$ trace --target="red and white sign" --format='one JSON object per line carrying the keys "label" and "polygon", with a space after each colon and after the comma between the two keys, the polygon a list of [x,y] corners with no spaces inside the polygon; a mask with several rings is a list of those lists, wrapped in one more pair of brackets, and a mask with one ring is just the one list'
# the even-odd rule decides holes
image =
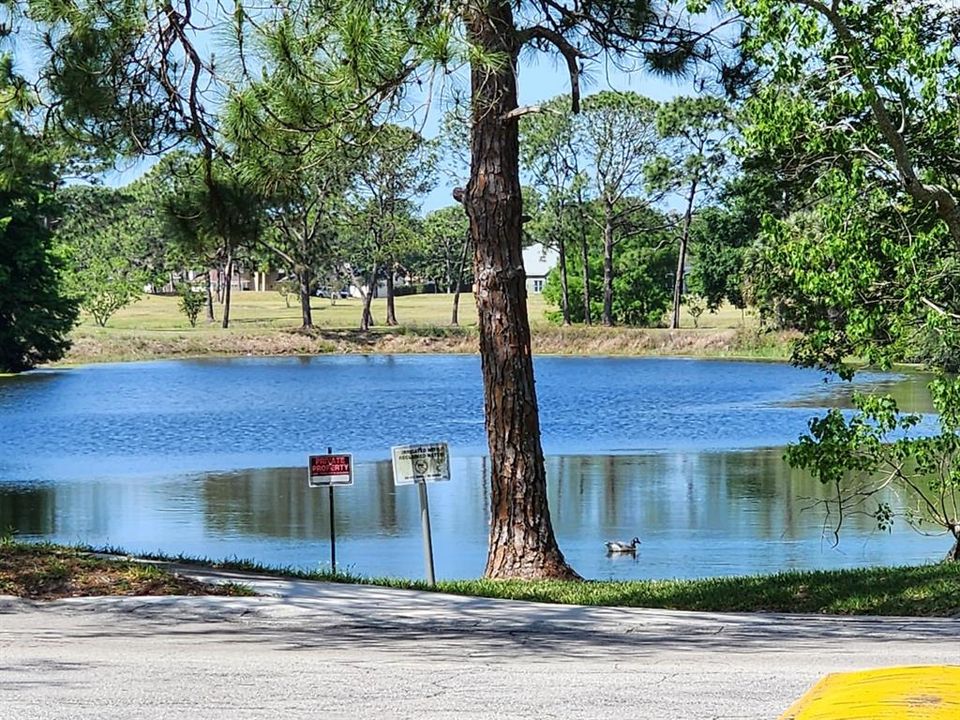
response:
{"label": "red and white sign", "polygon": [[310,456],[309,461],[308,478],[310,487],[319,487],[349,485],[353,485],[352,458],[351,454],[331,454],[325,455]]}

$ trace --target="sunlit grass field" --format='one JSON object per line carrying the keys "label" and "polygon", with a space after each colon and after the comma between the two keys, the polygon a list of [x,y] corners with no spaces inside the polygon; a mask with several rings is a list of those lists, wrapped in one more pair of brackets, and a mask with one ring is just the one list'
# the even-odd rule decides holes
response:
{"label": "sunlit grass field", "polygon": [[[260,328],[295,328],[301,325],[299,300],[291,296],[289,306],[278,292],[235,292],[232,297],[230,313],[230,326],[248,331]],[[186,318],[179,310],[177,297],[144,295],[140,300],[121,310],[109,319],[106,329],[127,330],[191,330]],[[395,301],[398,321],[403,325],[440,327],[450,324],[453,296],[449,294],[425,294],[398,297]],[[355,298],[331,300],[323,298],[312,298],[313,322],[319,328],[345,329],[358,327],[362,309],[362,300]],[[730,329],[757,325],[754,311],[743,312],[731,306],[724,306],[716,313],[704,313],[699,319],[699,327],[705,330]],[[541,294],[531,294],[528,298],[528,310],[533,328],[553,326],[546,316],[547,311],[556,311],[555,307],[548,305]],[[459,321],[462,326],[475,326],[477,321],[474,296],[465,292],[460,299]],[[383,326],[386,315],[386,302],[383,298],[373,300],[372,310],[377,325]],[[693,318],[684,310],[681,319],[681,328],[694,328]],[[97,327],[90,316],[83,316],[81,327],[88,329]],[[222,316],[222,306],[214,304],[218,327]],[[202,313],[196,330],[208,328]]]}
{"label": "sunlit grass field", "polygon": [[[362,300],[312,298],[314,330],[303,331],[298,299],[291,296],[289,305],[278,292],[234,292],[228,329],[221,328],[222,306],[215,304],[217,322],[208,324],[203,313],[193,328],[179,309],[177,297],[147,295],[113,315],[103,329],[86,315],[72,334],[73,345],[64,362],[70,364],[210,356],[240,356],[312,355],[330,353],[476,353],[478,349],[476,308],[473,295],[465,292],[460,299],[459,327],[450,326],[453,295],[445,294],[401,296],[395,299],[399,327],[385,326],[386,304],[384,299],[373,300],[374,327],[368,332],[358,332],[362,308]],[[756,314],[726,307],[699,317],[699,327],[694,329],[692,317],[684,311],[681,329],[584,326],[562,327],[548,319],[547,312],[557,312],[538,294],[527,298],[535,354],[626,356],[646,355],[767,359],[785,359],[789,353],[788,341],[782,334],[759,333]]]}
{"label": "sunlit grass field", "polygon": [[[113,315],[103,329],[86,315],[72,334],[73,345],[64,362],[70,364],[210,356],[240,356],[313,355],[327,353],[477,353],[478,349],[476,307],[472,293],[460,297],[459,327],[450,326],[453,295],[443,294],[396,297],[397,327],[386,326],[386,300],[373,300],[374,325],[369,332],[359,332],[362,300],[312,298],[314,330],[303,331],[298,299],[291,296],[289,305],[279,293],[246,291],[233,294],[229,328],[221,328],[222,306],[215,304],[216,322],[207,324],[204,313],[193,328],[179,309],[177,297],[147,295]],[[684,311],[681,329],[584,326],[563,327],[548,319],[547,312],[557,312],[538,294],[527,298],[535,354],[626,356],[644,355],[768,359],[785,359],[789,353],[788,340],[780,333],[760,333],[755,313],[729,308],[701,315],[697,329],[690,314]]]}

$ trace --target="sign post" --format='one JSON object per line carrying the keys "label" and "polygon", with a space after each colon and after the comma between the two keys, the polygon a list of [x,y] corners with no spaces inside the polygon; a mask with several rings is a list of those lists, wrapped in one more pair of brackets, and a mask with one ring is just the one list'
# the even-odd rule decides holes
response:
{"label": "sign post", "polygon": [[418,486],[421,514],[421,523],[423,535],[424,558],[428,583],[432,586],[436,585],[434,568],[427,488],[426,482],[450,481],[449,455],[446,443],[399,446],[392,447],[392,461],[395,486],[414,484]]}
{"label": "sign post", "polygon": [[345,486],[353,484],[353,473],[352,456],[348,454],[332,454],[332,448],[327,448],[328,455],[309,456],[308,479],[309,487],[328,487],[331,559],[332,572],[336,574],[336,543],[335,520],[334,487],[340,485]]}
{"label": "sign post", "polygon": [[432,586],[436,585],[433,557],[432,540],[426,483],[421,481],[417,483],[419,494],[421,523],[423,539],[423,543],[424,559],[428,583]]}

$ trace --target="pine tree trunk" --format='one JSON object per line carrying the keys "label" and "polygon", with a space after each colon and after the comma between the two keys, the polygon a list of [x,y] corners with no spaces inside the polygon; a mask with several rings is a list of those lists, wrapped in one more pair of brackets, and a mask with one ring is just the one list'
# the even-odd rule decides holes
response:
{"label": "pine tree trunk", "polygon": [[367,332],[374,323],[371,308],[372,300],[374,296],[376,287],[375,285],[378,271],[376,264],[374,264],[367,283],[367,291],[363,296],[363,303],[360,330]]}
{"label": "pine tree trunk", "polygon": [[498,578],[578,578],[566,562],[554,536],[547,500],[547,489],[534,380],[521,245],[522,219],[517,119],[503,116],[517,107],[515,30],[510,1],[483,0],[466,5],[465,17],[468,39],[489,56],[509,57],[512,62],[495,65],[476,63],[471,68],[472,100],[471,174],[464,198],[475,249],[475,266],[486,423],[491,462],[491,521],[486,576]]}
{"label": "pine tree trunk", "polygon": [[310,289],[311,285],[311,271],[307,268],[302,268],[297,274],[299,282],[299,290],[302,318],[302,328],[309,329],[313,327]]}
{"label": "pine tree trunk", "polygon": [[678,329],[680,325],[680,311],[683,287],[683,272],[689,239],[690,227],[692,222],[693,206],[699,182],[693,180],[687,200],[687,205],[683,221],[673,295],[673,309],[671,323],[671,329]]}
{"label": "pine tree trunk", "polygon": [[587,326],[592,325],[590,302],[589,273],[589,249],[587,236],[581,209],[580,218],[581,248],[583,295],[584,322]]}
{"label": "pine tree trunk", "polygon": [[206,296],[206,320],[208,324],[213,324],[216,320],[214,312],[212,285],[212,276],[213,270],[209,269],[206,274],[205,288]]}
{"label": "pine tree trunk", "polygon": [[561,305],[563,325],[567,327],[571,325],[569,306],[568,282],[566,256],[565,242],[562,231],[558,241],[558,248],[561,289]]}
{"label": "pine tree trunk", "polygon": [[670,329],[678,329],[680,326],[680,315],[682,298],[683,282],[683,272],[687,250],[688,236],[687,229],[681,235],[680,242],[673,294],[673,308]]}
{"label": "pine tree trunk", "polygon": [[[605,223],[603,233],[604,247],[603,270],[604,268],[603,287],[604,294],[602,322],[605,326],[613,326],[612,308],[613,296],[613,281],[614,277],[613,262],[613,252],[614,248],[613,235],[613,228],[609,219]],[[612,208],[608,208],[608,215],[612,212]]]}
{"label": "pine tree trunk", "polygon": [[233,260],[232,255],[228,254],[225,266],[225,272],[226,280],[223,292],[223,305],[222,328],[228,328],[229,322],[233,267]]}
{"label": "pine tree trunk", "polygon": [[470,244],[470,235],[469,231],[465,236],[457,269],[455,285],[453,289],[454,296],[451,319],[451,325],[455,326],[459,326],[459,305],[461,292],[461,288],[463,283],[463,273]]}
{"label": "pine tree trunk", "polygon": [[395,308],[394,283],[394,272],[393,268],[389,268],[387,273],[386,282],[386,323],[389,327],[398,325]]}

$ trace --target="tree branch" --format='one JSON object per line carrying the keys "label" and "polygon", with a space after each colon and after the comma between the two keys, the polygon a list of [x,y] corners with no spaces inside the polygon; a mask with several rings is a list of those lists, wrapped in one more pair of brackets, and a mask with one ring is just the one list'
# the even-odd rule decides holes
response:
{"label": "tree branch", "polygon": [[[960,204],[951,192],[943,185],[926,183],[918,176],[912,155],[905,139],[894,122],[886,102],[881,94],[878,82],[869,74],[869,69],[852,60],[852,68],[863,89],[880,133],[893,152],[899,176],[906,191],[914,199],[920,202],[932,203],[955,241],[960,243]],[[820,0],[794,0],[797,4],[806,7],[823,16],[829,23],[850,57],[854,59],[861,44],[834,4],[829,6]]]}
{"label": "tree branch", "polygon": [[560,53],[566,61],[571,84],[571,108],[573,113],[578,113],[580,109],[580,83],[579,79],[580,73],[578,61],[588,57],[585,53],[575,46],[560,33],[544,26],[538,25],[519,31],[518,36],[518,48],[532,41],[543,41],[552,44]]}
{"label": "tree branch", "polygon": [[920,298],[921,302],[939,314],[956,320],[960,320],[960,315],[953,313],[938,305],[928,298],[923,297]]}
{"label": "tree branch", "polygon": [[531,106],[523,106],[515,108],[503,114],[500,119],[504,122],[509,122],[520,118],[526,115],[534,114],[544,112],[543,106],[539,105],[533,105]]}

